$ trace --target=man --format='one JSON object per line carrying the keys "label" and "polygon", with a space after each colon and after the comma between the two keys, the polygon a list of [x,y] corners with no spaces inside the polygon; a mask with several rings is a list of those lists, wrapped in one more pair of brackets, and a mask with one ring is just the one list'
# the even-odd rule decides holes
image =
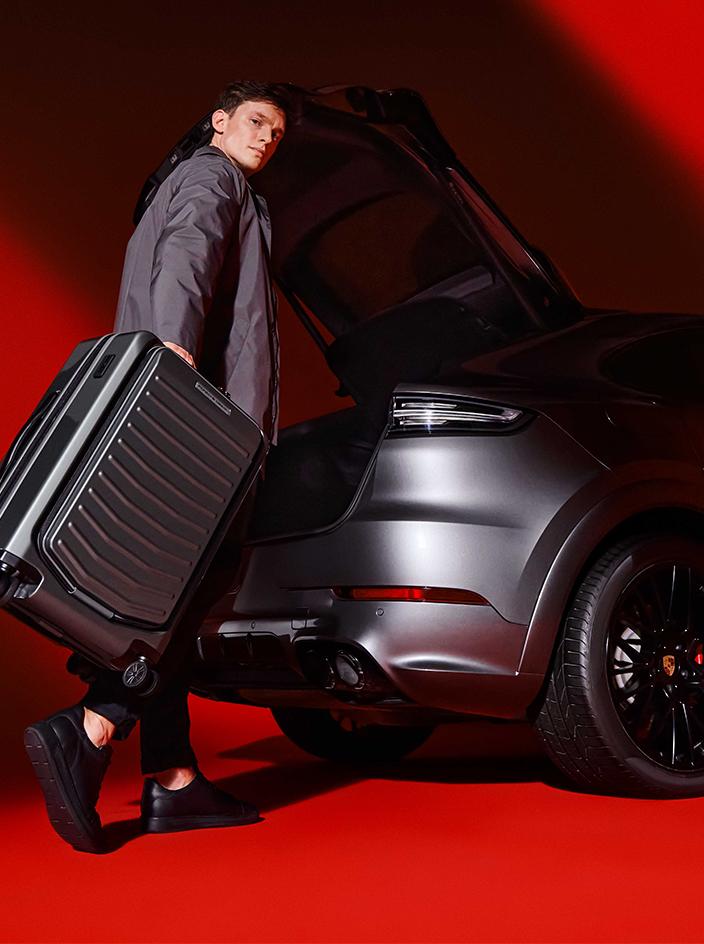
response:
{"label": "man", "polygon": [[[149,330],[213,382],[225,388],[235,403],[258,422],[272,443],[276,438],[278,389],[278,345],[274,295],[268,268],[270,225],[265,203],[250,187],[247,179],[270,161],[286,129],[287,102],[275,85],[240,81],[225,88],[212,115],[213,139],[177,168],[161,186],[134,233],[127,248],[115,327],[115,331]],[[183,654],[161,691],[151,698],[132,697],[113,673],[95,670],[84,701],[29,727],[25,736],[53,826],[60,836],[82,851],[98,852],[103,849],[101,824],[95,806],[111,753],[110,740],[125,738],[140,719],[142,773],[146,776],[141,804],[143,828],[155,832],[250,823],[259,819],[256,808],[219,790],[199,772],[189,738],[188,693],[189,657]],[[188,616],[189,630],[194,630],[237,566],[237,548],[229,547],[229,554],[220,554]]]}

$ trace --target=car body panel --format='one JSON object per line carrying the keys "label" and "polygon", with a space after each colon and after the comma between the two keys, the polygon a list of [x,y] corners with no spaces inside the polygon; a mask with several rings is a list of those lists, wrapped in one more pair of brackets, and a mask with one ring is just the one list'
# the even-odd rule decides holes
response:
{"label": "car body panel", "polygon": [[637,527],[629,529],[630,534],[646,533],[655,526],[660,530],[668,526],[701,534],[704,524],[701,471],[692,467],[663,462],[632,463],[604,482],[601,499],[584,512],[555,555],[544,582],[529,624],[524,650],[519,665],[519,672],[546,672],[566,607],[588,562],[594,559],[596,549],[603,548],[609,535],[618,535],[631,520]]}
{"label": "car body panel", "polygon": [[[514,435],[385,438],[377,454],[373,470],[351,512],[340,523],[315,535],[303,536],[295,541],[296,553],[288,552],[289,542],[255,545],[237,603],[249,613],[262,592],[258,582],[270,573],[267,608],[285,606],[289,589],[314,586],[417,585],[463,588],[484,596],[504,619],[514,622],[527,622],[537,595],[523,594],[504,582],[501,571],[520,572],[554,516],[603,471],[603,467],[546,417],[538,417]],[[256,597],[250,600],[250,581]]]}
{"label": "car body panel", "polygon": [[[458,712],[491,713],[501,717],[518,717],[539,687],[542,675],[518,674],[528,624],[548,569],[575,522],[563,509],[581,505],[577,497],[590,490],[607,470],[546,417],[536,416],[516,433],[497,436],[465,436],[385,438],[360,496],[343,520],[317,534],[253,544],[240,589],[222,602],[201,632],[201,642],[209,636],[230,636],[265,631],[279,637],[288,653],[288,663],[300,673],[295,647],[312,639],[358,644],[371,657],[404,697],[417,704]],[[338,599],[332,587],[369,585],[446,587],[473,591],[488,600],[487,606],[401,602],[372,603]],[[497,681],[498,689],[487,682],[487,676]]]}

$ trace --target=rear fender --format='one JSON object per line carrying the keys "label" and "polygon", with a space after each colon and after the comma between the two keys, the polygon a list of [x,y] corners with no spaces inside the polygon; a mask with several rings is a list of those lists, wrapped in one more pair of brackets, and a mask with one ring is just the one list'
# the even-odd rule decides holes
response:
{"label": "rear fender", "polygon": [[[700,519],[704,527],[703,481],[690,471],[686,479],[651,478],[647,480],[625,482],[591,508],[573,529],[555,557],[537,599],[530,622],[519,666],[519,673],[546,674],[567,607],[583,575],[590,565],[611,544],[629,534],[641,533],[648,528],[648,517],[654,523],[659,512],[658,527],[662,531],[664,516],[673,512],[672,531],[682,528],[682,512],[694,521]],[[645,471],[641,463],[640,476]]]}

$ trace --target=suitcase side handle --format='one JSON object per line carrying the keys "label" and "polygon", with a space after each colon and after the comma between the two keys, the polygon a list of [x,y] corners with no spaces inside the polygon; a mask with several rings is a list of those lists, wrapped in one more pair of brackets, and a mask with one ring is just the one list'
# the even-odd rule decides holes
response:
{"label": "suitcase side handle", "polygon": [[60,390],[55,390],[42,407],[34,412],[17,434],[0,465],[0,486],[7,471],[19,454],[41,425],[59,396]]}

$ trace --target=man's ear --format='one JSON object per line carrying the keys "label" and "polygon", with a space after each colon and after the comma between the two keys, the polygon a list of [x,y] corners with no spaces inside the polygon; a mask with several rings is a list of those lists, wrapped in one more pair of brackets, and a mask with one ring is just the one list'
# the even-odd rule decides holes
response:
{"label": "man's ear", "polygon": [[211,115],[211,123],[213,128],[216,133],[223,133],[225,122],[228,117],[228,113],[222,109],[218,109]]}

